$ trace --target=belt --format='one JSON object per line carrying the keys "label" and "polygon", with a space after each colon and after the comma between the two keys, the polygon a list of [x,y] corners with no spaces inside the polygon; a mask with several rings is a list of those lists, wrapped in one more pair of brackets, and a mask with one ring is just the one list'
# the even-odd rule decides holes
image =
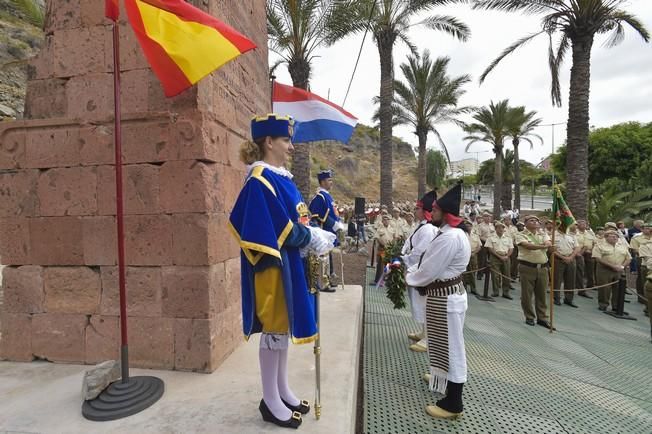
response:
{"label": "belt", "polygon": [[449,289],[457,289],[456,286],[462,283],[462,277],[461,275],[454,278],[441,281],[442,280],[437,280],[424,287],[419,287],[415,288],[419,293],[421,295],[425,295],[439,293],[444,293]]}
{"label": "belt", "polygon": [[536,269],[544,268],[548,268],[548,264],[547,263],[541,264],[532,263],[527,261],[519,260],[519,264],[527,266],[533,268],[538,268]]}

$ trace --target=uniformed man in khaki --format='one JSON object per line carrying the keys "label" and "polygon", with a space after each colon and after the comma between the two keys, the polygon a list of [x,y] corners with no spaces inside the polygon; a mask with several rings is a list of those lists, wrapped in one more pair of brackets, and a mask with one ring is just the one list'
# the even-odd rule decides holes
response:
{"label": "uniformed man in khaki", "polygon": [[611,230],[615,231],[618,236],[617,243],[629,249],[629,244],[621,231],[619,231],[617,226],[616,223],[612,222],[607,222],[604,227],[605,231],[605,235],[606,235],[606,231]]}
{"label": "uniformed man in khaki", "polygon": [[642,261],[645,264],[647,271],[645,289],[645,296],[647,299],[648,316],[650,317],[650,322],[651,338],[652,340],[652,314],[650,314],[652,311],[652,243],[648,243],[641,246],[639,251]]}
{"label": "uniformed man in khaki", "polygon": [[463,275],[463,279],[465,287],[470,288],[471,293],[477,293],[476,286],[475,273],[469,272],[478,269],[478,263],[477,256],[482,246],[480,238],[476,231],[474,231],[474,224],[469,220],[465,220],[466,229],[466,233],[471,246],[471,255],[467,269],[468,273]]}
{"label": "uniformed man in khaki", "polygon": [[[652,223],[644,223],[642,227],[642,232],[634,236],[630,242],[630,246],[634,253],[633,257],[637,260],[638,272],[636,283],[636,290],[639,295],[644,295],[645,280],[649,270],[645,262],[640,255],[640,250],[643,245],[652,243]],[[643,300],[639,297],[639,301],[643,302]]]}
{"label": "uniformed man in khaki", "polygon": [[514,299],[509,295],[510,287],[510,262],[513,249],[513,241],[511,237],[506,234],[505,225],[499,221],[494,222],[495,234],[490,235],[485,244],[489,257],[489,263],[491,268],[492,278],[493,296],[498,298],[501,287],[503,297],[510,300]]}
{"label": "uniformed man in khaki", "polygon": [[[552,246],[547,234],[539,232],[540,224],[538,217],[530,215],[524,218],[526,229],[518,234],[517,243],[519,250],[518,256],[520,281],[522,290],[521,299],[521,306],[528,325],[535,326],[535,316],[538,324],[547,328],[551,327],[548,321],[546,299],[546,290],[549,284],[549,276],[547,250]],[[535,310],[532,305],[534,296]]]}
{"label": "uniformed man in khaki", "polygon": [[553,250],[555,257],[554,284],[554,301],[555,305],[561,305],[561,291],[563,282],[564,304],[574,308],[579,307],[573,303],[576,275],[576,258],[581,250],[577,244],[576,239],[573,234],[557,229],[555,236],[555,240]]}
{"label": "uniformed man in khaki", "polygon": [[631,255],[628,248],[618,242],[618,234],[616,230],[610,230],[605,231],[605,241],[595,245],[592,255],[597,264],[596,271],[597,285],[600,286],[614,281],[613,285],[599,288],[599,309],[605,312],[611,301],[612,310],[616,310],[616,304],[618,292],[618,281],[631,260]]}
{"label": "uniformed man in khaki", "polygon": [[503,217],[503,222],[505,226],[505,231],[506,235],[510,237],[514,243],[513,246],[512,253],[510,257],[510,267],[511,277],[514,281],[518,276],[518,266],[517,257],[518,249],[515,243],[516,239],[516,234],[518,234],[518,228],[513,224],[512,219],[508,216]]}
{"label": "uniformed man in khaki", "polygon": [[575,234],[578,245],[582,250],[576,259],[576,286],[578,290],[578,295],[588,298],[593,298],[583,289],[587,287],[592,288],[595,284],[595,266],[592,257],[592,252],[596,239],[595,235],[588,228],[586,220],[577,220],[577,230]]}
{"label": "uniformed man in khaki", "polygon": [[[485,212],[482,217],[481,222],[477,226],[477,231],[482,243],[482,247],[478,255],[478,264],[481,269],[487,268],[488,264],[488,253],[485,246],[487,239],[496,232],[492,223],[492,216],[489,212]],[[480,274],[478,274],[478,279],[480,279]]]}

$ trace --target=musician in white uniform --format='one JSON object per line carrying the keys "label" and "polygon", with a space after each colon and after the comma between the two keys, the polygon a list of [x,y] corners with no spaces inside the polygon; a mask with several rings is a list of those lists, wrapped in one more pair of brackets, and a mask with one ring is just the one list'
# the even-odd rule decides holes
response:
{"label": "musician in white uniform", "polygon": [[[436,200],[436,193],[433,190],[425,195],[416,203],[415,212],[415,216],[418,223],[414,230],[405,241],[402,251],[402,260],[407,268],[417,265],[421,256],[436,234],[438,229],[430,223],[433,202]],[[427,351],[427,343],[425,327],[425,319],[426,297],[419,294],[414,287],[408,287],[408,291],[413,319],[421,326],[419,332],[409,333],[408,336],[414,343],[410,347],[411,351],[422,352]]]}
{"label": "musician in white uniform", "polygon": [[464,231],[458,227],[463,222],[459,216],[461,193],[461,185],[457,184],[433,204],[432,222],[440,230],[422,255],[418,264],[409,268],[406,277],[407,285],[417,288],[420,293],[427,295],[426,304],[426,324],[428,344],[429,372],[429,387],[439,399],[435,405],[426,407],[427,413],[433,417],[449,419],[456,419],[462,415],[463,410],[462,393],[464,384],[467,380],[467,370],[463,331],[465,315],[468,305],[467,296],[462,280],[462,275],[465,271],[471,255],[470,243]]}

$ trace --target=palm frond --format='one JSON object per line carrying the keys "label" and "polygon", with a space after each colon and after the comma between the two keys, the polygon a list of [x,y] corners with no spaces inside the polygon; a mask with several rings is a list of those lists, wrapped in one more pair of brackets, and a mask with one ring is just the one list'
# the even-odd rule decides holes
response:
{"label": "palm frond", "polygon": [[508,47],[495,59],[491,63],[480,76],[479,81],[482,84],[486,78],[489,73],[506,57],[511,54],[516,50],[529,42],[536,37],[545,32],[541,31],[540,32],[534,33],[524,37],[518,40],[513,44]]}
{"label": "palm frond", "polygon": [[471,30],[466,24],[451,16],[435,15],[427,18],[418,24],[422,24],[431,29],[444,32],[462,41],[467,41],[471,34]]}

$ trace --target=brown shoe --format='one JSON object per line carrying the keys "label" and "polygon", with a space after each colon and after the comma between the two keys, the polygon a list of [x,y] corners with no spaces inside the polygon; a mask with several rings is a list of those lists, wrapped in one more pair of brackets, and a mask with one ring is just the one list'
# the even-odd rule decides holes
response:
{"label": "brown shoe", "polygon": [[439,407],[435,405],[433,406],[427,406],[426,409],[427,414],[435,418],[439,418],[443,419],[454,420],[461,418],[463,416],[463,412],[459,413],[452,413]]}

